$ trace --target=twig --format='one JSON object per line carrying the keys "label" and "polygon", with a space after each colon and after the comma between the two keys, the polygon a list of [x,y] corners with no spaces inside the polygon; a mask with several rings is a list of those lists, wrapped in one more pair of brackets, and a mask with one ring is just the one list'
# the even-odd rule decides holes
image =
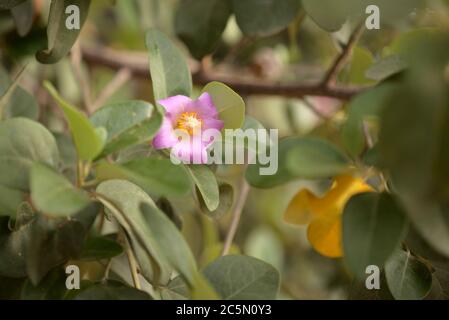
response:
{"label": "twig", "polygon": [[360,21],[354,30],[349,39],[347,44],[342,48],[342,52],[338,55],[334,62],[329,69],[324,78],[322,84],[323,88],[327,88],[334,85],[337,77],[339,73],[343,68],[352,52],[353,49],[363,32],[365,27],[364,21]]}
{"label": "twig", "polygon": [[137,263],[133,253],[129,242],[126,236],[124,231],[122,229],[122,239],[124,243],[125,248],[125,252],[126,252],[129,264],[130,270],[135,288],[140,290],[141,286],[138,273],[137,270]]}
{"label": "twig", "polygon": [[84,76],[82,70],[81,66],[81,62],[83,58],[82,52],[80,46],[78,42],[76,42],[71,51],[71,62],[73,71],[76,79],[79,84],[80,89],[83,97],[83,101],[85,109],[88,114],[92,114],[91,103],[91,95],[90,86],[88,78]]}
{"label": "twig", "polygon": [[131,71],[127,68],[122,68],[100,93],[95,101],[92,105],[91,109],[94,111],[105,103],[111,96],[131,78]]}
{"label": "twig", "polygon": [[[324,87],[321,82],[305,83],[289,83],[265,82],[258,79],[241,79],[241,76],[232,76],[215,73],[208,71],[208,73],[202,72],[198,62],[192,60],[188,60],[189,67],[193,75],[193,82],[197,85],[204,85],[212,81],[219,81],[227,84],[242,95],[273,95],[294,98],[302,98],[305,96],[324,96],[331,97],[343,100],[348,100],[353,96],[363,91],[367,87],[352,87],[354,86],[341,87],[330,85]],[[134,76],[149,79],[150,77],[148,65],[148,54],[141,52],[119,51],[105,47],[82,48],[83,58],[88,64],[93,66],[97,65],[111,68],[117,70],[127,67]]]}
{"label": "twig", "polygon": [[231,224],[227,233],[221,254],[223,256],[229,254],[230,249],[238,227],[243,209],[249,192],[250,188],[248,184],[243,177],[241,187],[240,194],[235,206],[233,213]]}

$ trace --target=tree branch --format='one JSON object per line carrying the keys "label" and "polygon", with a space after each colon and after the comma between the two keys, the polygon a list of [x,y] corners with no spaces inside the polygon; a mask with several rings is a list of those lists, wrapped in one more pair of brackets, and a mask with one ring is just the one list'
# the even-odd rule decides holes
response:
{"label": "tree branch", "polygon": [[[202,71],[199,63],[193,60],[189,60],[188,63],[193,76],[194,83],[198,85],[204,85],[212,81],[219,81],[227,84],[242,95],[273,95],[291,98],[302,98],[305,96],[324,96],[331,97],[343,100],[348,100],[353,96],[363,91],[367,87],[340,87],[331,85],[323,86],[322,83],[302,83],[290,84],[282,83],[261,81],[260,79],[243,79],[239,76],[232,76],[220,74],[208,71],[207,73]],[[82,50],[84,60],[91,66],[102,66],[118,70],[126,68],[135,76],[150,79],[148,64],[148,55],[143,52],[119,51],[105,47],[87,47]]]}
{"label": "tree branch", "polygon": [[321,85],[325,88],[329,87],[335,84],[337,77],[339,73],[343,68],[352,52],[354,47],[362,34],[365,28],[364,21],[360,21],[354,30],[349,39],[347,44],[343,48],[341,53],[337,57],[334,62],[329,69],[324,78]]}

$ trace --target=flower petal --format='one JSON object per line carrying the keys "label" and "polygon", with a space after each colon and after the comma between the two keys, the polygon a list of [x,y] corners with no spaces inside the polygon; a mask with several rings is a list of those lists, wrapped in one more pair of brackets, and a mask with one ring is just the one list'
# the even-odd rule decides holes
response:
{"label": "flower petal", "polygon": [[152,144],[155,149],[161,149],[173,147],[177,142],[178,144],[178,139],[175,133],[171,123],[170,120],[164,117],[163,122],[157,134],[156,135],[153,139]]}
{"label": "flower petal", "polygon": [[312,202],[316,201],[318,198],[307,189],[303,189],[295,195],[293,199],[290,202],[284,214],[284,221],[291,224],[300,225],[304,225],[310,222],[313,216],[312,208]]}
{"label": "flower petal", "polygon": [[170,118],[171,122],[176,121],[176,120],[181,113],[185,112],[185,109],[191,104],[192,100],[188,97],[181,95],[177,95],[175,96],[169,97],[165,99],[159,100],[158,103],[163,106],[166,112],[166,117]]}
{"label": "flower petal", "polygon": [[342,241],[342,230],[341,215],[337,214],[332,214],[330,215],[325,215],[315,218],[309,226],[307,232],[308,239],[314,249],[322,255],[331,258],[335,258],[343,256]]}
{"label": "flower petal", "polygon": [[215,129],[219,131],[220,131],[223,129],[224,125],[224,121],[218,119],[206,118],[204,119],[203,120],[203,130],[211,129]]}
{"label": "flower petal", "polygon": [[197,142],[193,139],[182,140],[177,142],[173,147],[172,151],[175,156],[183,162],[191,164],[203,164],[207,163],[208,155],[206,149],[207,149],[205,145],[199,141]]}
{"label": "flower petal", "polygon": [[216,119],[218,118],[218,112],[216,107],[213,102],[212,97],[206,92],[201,95],[197,100],[192,101],[192,103],[187,106],[186,111],[191,112],[195,112],[203,119],[209,118]]}

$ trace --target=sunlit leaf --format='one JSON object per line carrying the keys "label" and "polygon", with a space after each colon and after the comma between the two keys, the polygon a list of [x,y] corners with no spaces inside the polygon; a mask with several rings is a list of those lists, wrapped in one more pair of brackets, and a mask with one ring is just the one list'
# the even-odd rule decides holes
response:
{"label": "sunlit leaf", "polygon": [[102,132],[93,126],[85,115],[62,99],[50,83],[46,82],[45,86],[52,96],[57,101],[65,116],[70,128],[77,149],[78,155],[81,160],[93,160],[100,154],[103,149],[104,143],[104,127]]}
{"label": "sunlit leaf", "polygon": [[241,128],[244,122],[245,116],[245,104],[243,100],[239,95],[226,85],[222,83],[214,81],[208,84],[204,87],[202,92],[206,92],[210,94],[215,105],[219,113],[219,117],[224,123],[224,129],[236,129]]}

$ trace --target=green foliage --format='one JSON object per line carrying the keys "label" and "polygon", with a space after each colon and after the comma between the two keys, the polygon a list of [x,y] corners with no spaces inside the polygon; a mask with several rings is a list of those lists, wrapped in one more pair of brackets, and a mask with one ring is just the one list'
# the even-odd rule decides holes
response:
{"label": "green foliage", "polygon": [[219,204],[219,197],[220,197],[218,184],[216,179],[212,171],[208,167],[200,165],[189,165],[187,168],[189,173],[199,192],[202,197],[203,202],[209,211],[214,211],[218,208]]}
{"label": "green foliage", "polygon": [[171,163],[169,159],[147,157],[145,158],[137,158],[122,164],[110,164],[106,162],[102,162],[97,165],[96,170],[97,179],[101,180],[116,179],[126,179],[136,184],[145,190],[150,194],[155,194],[167,196],[178,196],[186,194],[191,187],[190,181],[186,171],[183,167],[177,166]]}
{"label": "green foliage", "polygon": [[103,157],[126,147],[137,144],[148,142],[157,132],[162,122],[162,116],[158,109],[153,107],[152,105],[143,101],[128,101],[126,102],[116,103],[104,106],[94,113],[89,119],[96,128],[104,128],[107,133],[106,143],[104,149],[99,157]]}
{"label": "green foliage", "polygon": [[145,217],[141,212],[140,207],[142,203],[147,204],[152,207],[156,207],[152,199],[141,189],[135,185],[125,180],[110,180],[100,184],[97,188],[98,198],[111,215],[112,214],[126,233],[141,268],[142,275],[154,283],[166,284],[169,279],[171,271],[167,261],[162,252],[157,250],[158,240],[155,236]]}
{"label": "green foliage", "polygon": [[34,163],[31,168],[30,175],[31,197],[34,205],[39,210],[53,216],[69,216],[79,211],[87,206],[90,202],[88,195],[83,191],[77,189],[63,176],[46,166],[39,163]]}
{"label": "green foliage", "polygon": [[298,12],[301,3],[297,0],[289,0],[281,1],[271,0],[265,1],[249,0],[243,1],[235,0],[231,0],[235,16],[238,24],[244,34],[252,36],[262,36],[275,33],[287,27],[290,22],[294,19]]}
{"label": "green foliage", "polygon": [[323,140],[312,138],[295,138],[283,139],[279,144],[279,167],[277,172],[273,175],[260,175],[259,170],[261,166],[260,164],[249,165],[246,174],[246,178],[251,185],[260,188],[270,188],[290,181],[297,178],[314,179],[326,178],[346,172],[350,169],[350,162],[342,152],[335,146]]}
{"label": "green foliage", "polygon": [[346,258],[349,267],[354,274],[362,280],[366,277],[365,268],[370,265],[383,266],[385,262],[397,248],[400,242],[405,236],[407,229],[407,225],[405,214],[394,198],[390,195],[386,193],[379,194],[375,193],[364,193],[353,197],[348,203],[345,208],[343,220],[343,241]]}
{"label": "green foliage", "polygon": [[405,252],[401,250],[397,250],[393,256],[387,261],[385,268],[386,275],[388,286],[392,294],[397,299],[414,300],[423,298],[430,292],[432,281],[431,273],[427,266],[412,256],[410,252]]}
{"label": "green foliage", "polygon": [[[75,42],[87,17],[91,0],[52,0],[49,14],[47,30],[47,38],[48,44],[47,49],[37,52],[36,58],[39,62],[49,64],[55,63],[58,61],[68,53]],[[79,18],[80,28],[70,29],[66,27],[66,8],[70,5],[76,5],[79,9]]]}
{"label": "green foliage", "polygon": [[50,93],[57,102],[64,113],[70,128],[72,136],[76,146],[79,159],[84,160],[93,160],[100,154],[104,147],[106,136],[105,138],[106,133],[105,128],[100,127],[96,129],[90,122],[88,118],[81,112],[79,110],[62,99],[50,83],[46,83],[45,86]]}
{"label": "green foliage", "polygon": [[226,26],[228,19],[231,14],[231,5],[229,0],[184,0],[181,1],[176,13],[175,27],[177,36],[186,43],[191,53],[195,58],[200,59],[213,52],[217,45]]}
{"label": "green foliage", "polygon": [[224,129],[237,129],[241,128],[244,122],[245,116],[245,104],[242,98],[235,92],[230,88],[224,84],[219,82],[214,81],[208,84],[203,88],[203,92],[206,92],[210,94],[214,103],[219,113],[219,117],[224,123]]}
{"label": "green foliage", "polygon": [[[401,0],[264,0],[98,1],[82,0],[3,0],[0,5],[0,214],[0,299],[274,299],[278,298],[437,299],[449,297],[449,133],[448,38],[449,7],[437,1]],[[261,175],[264,163],[232,165],[174,165],[167,150],[156,150],[151,143],[167,117],[158,101],[180,94],[193,99],[206,91],[210,94],[226,130],[278,128],[281,140],[271,145],[270,153],[279,149],[278,170],[274,175]],[[362,30],[368,4],[380,6],[381,30]],[[66,289],[66,265],[79,266],[82,280],[80,290]],[[368,290],[365,283],[369,264],[380,267],[380,290]],[[76,5],[80,10],[80,29],[66,29],[67,5]],[[254,154],[265,151],[258,137],[244,140],[245,153]],[[308,228],[288,229],[286,223],[308,224]],[[313,248],[322,255],[342,258],[334,261],[309,252]],[[142,67],[145,56],[149,61],[149,72]],[[329,83],[319,82],[325,74],[331,75]],[[179,119],[170,119],[172,127],[180,127]],[[82,31],[82,39],[67,57]],[[171,41],[176,37],[187,46]],[[228,147],[223,139],[215,142]]]}
{"label": "green foliage", "polygon": [[149,64],[152,81],[154,98],[156,102],[160,100],[171,96],[180,95],[190,96],[192,89],[192,81],[190,71],[185,59],[177,47],[161,32],[153,29],[147,32],[146,37],[146,44],[149,54]]}

